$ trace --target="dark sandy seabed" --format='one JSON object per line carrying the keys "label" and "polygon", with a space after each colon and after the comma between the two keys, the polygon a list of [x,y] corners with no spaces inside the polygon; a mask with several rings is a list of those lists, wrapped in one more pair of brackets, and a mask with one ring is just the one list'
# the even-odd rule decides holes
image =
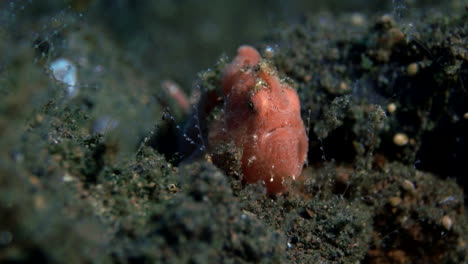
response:
{"label": "dark sandy seabed", "polygon": [[[465,1],[333,1],[230,1],[136,1],[124,0],[16,1],[0,1],[0,263],[418,263],[468,263],[468,241],[465,186],[468,173],[468,8]],[[293,182],[287,193],[276,196],[266,195],[262,184],[243,186],[235,167],[220,169],[205,159],[194,159],[188,162],[180,151],[185,140],[179,140],[184,124],[196,114],[185,114],[163,90],[161,82],[171,80],[188,94],[218,89],[222,70],[241,44],[252,44],[277,67],[279,75],[297,87],[309,138],[308,164],[300,181]],[[70,74],[60,78],[54,70],[61,58]],[[199,124],[207,124],[214,116],[208,116]],[[230,146],[218,146],[227,152]]]}

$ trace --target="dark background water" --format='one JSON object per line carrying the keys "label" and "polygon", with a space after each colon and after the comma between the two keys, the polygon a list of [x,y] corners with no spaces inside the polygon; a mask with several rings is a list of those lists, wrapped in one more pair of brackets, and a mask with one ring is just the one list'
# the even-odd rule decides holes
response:
{"label": "dark background water", "polygon": [[55,19],[59,24],[64,16],[73,16],[92,27],[98,27],[110,35],[127,52],[127,56],[137,68],[143,71],[149,71],[158,79],[172,79],[180,83],[188,91],[197,72],[212,66],[222,53],[231,54],[240,44],[254,44],[265,40],[266,33],[277,30],[278,26],[296,23],[304,20],[307,15],[323,12],[336,14],[345,13],[358,13],[376,17],[383,14],[393,14],[400,20],[407,20],[407,13],[425,6],[434,6],[440,9],[451,9],[458,1],[441,2],[436,0],[416,1],[391,0],[381,1],[367,1],[363,0],[347,1],[298,1],[250,1],[246,0],[232,1],[210,1],[186,0],[170,1],[92,0],[71,0],[65,1],[53,0],[35,1],[22,0],[18,1],[1,1],[0,6],[2,23],[7,23],[14,27],[18,20],[33,20],[38,33],[42,32],[41,23]]}

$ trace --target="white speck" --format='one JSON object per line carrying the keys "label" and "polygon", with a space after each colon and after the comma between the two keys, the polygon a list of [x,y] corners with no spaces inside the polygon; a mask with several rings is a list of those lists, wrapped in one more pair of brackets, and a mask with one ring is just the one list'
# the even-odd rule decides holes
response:
{"label": "white speck", "polygon": [[264,57],[268,59],[269,59],[273,58],[274,54],[275,56],[276,50],[278,48],[268,45],[270,46],[266,46],[264,50]]}
{"label": "white speck", "polygon": [[50,68],[55,79],[67,85],[67,92],[69,97],[73,97],[77,95],[77,86],[76,88],[77,80],[77,69],[75,65],[67,59],[63,58],[59,58],[50,64]]}
{"label": "white speck", "polygon": [[74,180],[73,176],[71,175],[67,172],[66,172],[64,176],[62,178],[63,181],[66,182],[70,182]]}
{"label": "white speck", "polygon": [[270,178],[270,182],[273,182],[274,181],[274,177],[273,176]]}
{"label": "white speck", "polygon": [[250,165],[256,160],[256,156],[253,156],[249,158],[248,161],[248,166],[252,166]]}

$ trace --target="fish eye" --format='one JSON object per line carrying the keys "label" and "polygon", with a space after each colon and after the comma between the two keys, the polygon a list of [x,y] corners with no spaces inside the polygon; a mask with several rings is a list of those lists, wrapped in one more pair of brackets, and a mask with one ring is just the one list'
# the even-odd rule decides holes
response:
{"label": "fish eye", "polygon": [[249,99],[248,104],[249,109],[254,110],[255,110],[255,106],[253,102],[250,100]]}

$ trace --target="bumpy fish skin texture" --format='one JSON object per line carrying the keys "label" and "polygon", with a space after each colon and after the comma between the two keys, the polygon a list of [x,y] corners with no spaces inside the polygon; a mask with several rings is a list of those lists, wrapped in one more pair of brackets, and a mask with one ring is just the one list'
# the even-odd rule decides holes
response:
{"label": "bumpy fish skin texture", "polygon": [[212,126],[210,133],[210,145],[228,142],[233,142],[241,155],[240,159],[243,179],[247,183],[254,183],[263,180],[266,186],[267,192],[272,194],[284,192],[286,187],[284,181],[288,178],[296,180],[301,174],[304,163],[307,157],[308,141],[305,128],[300,113],[300,103],[296,91],[287,84],[280,81],[275,70],[266,62],[262,60],[260,55],[255,48],[248,46],[241,46],[233,62],[226,66],[222,81],[222,86],[224,98],[224,114],[223,119]]}

